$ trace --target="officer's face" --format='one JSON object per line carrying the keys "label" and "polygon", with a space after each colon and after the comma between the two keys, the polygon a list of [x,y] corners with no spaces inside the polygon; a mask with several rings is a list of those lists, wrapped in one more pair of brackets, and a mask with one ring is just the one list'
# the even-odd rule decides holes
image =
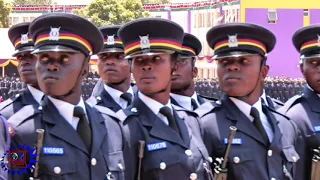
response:
{"label": "officer's face", "polygon": [[316,91],[318,93],[320,93],[320,58],[312,58],[314,59],[310,59],[304,60],[303,64],[300,67],[303,74],[306,80],[312,89]]}
{"label": "officer's face", "polygon": [[174,91],[180,90],[188,87],[192,84],[193,80],[197,75],[197,68],[193,66],[194,57],[178,57],[177,59],[177,63],[176,70],[174,71],[171,80],[172,78],[171,90]]}
{"label": "officer's face", "polygon": [[37,61],[37,57],[29,52],[25,52],[17,55],[16,58],[18,62],[18,71],[22,81],[26,84],[34,85],[38,86],[37,78],[35,70],[35,66]]}
{"label": "officer's face", "polygon": [[149,56],[137,57],[132,59],[132,71],[135,81],[136,79],[136,84],[139,90],[144,93],[151,93],[160,91],[164,89],[170,88],[171,74],[172,65],[171,62],[171,55],[167,54],[161,54],[163,55]]}
{"label": "officer's face", "polygon": [[[258,54],[253,56],[248,56],[233,58],[227,58],[218,60],[217,71],[221,90],[229,96],[245,96],[252,92],[251,91],[257,87],[260,87],[260,83],[262,83],[267,73],[266,68],[263,66],[260,73],[261,58]],[[260,94],[260,88],[256,93]]]}
{"label": "officer's face", "polygon": [[[75,88],[80,90],[80,86],[83,79],[87,76],[88,72],[88,63],[83,61],[87,60],[86,59],[84,54],[80,53],[75,53],[53,52],[46,52],[38,54],[38,60],[36,66],[36,71],[40,88],[44,93],[50,96],[58,96],[63,95],[69,92],[75,85],[75,83],[78,83]],[[81,79],[77,82],[78,77]],[[81,66],[84,62],[84,67]]]}
{"label": "officer's face", "polygon": [[100,77],[107,83],[117,83],[121,82],[125,79],[130,75],[130,67],[128,61],[129,60],[124,59],[124,53],[118,53],[112,52],[114,53],[107,53],[99,54],[98,57],[98,68]]}

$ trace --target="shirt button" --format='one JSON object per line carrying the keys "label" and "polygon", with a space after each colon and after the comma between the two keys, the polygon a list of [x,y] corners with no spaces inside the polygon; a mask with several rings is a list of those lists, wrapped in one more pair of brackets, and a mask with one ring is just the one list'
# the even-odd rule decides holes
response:
{"label": "shirt button", "polygon": [[103,99],[99,96],[98,95],[96,99],[99,101],[101,101]]}
{"label": "shirt button", "polygon": [[160,168],[161,170],[165,170],[166,168],[166,164],[163,162],[160,163]]}
{"label": "shirt button", "polygon": [[97,164],[97,160],[94,158],[92,158],[91,161],[92,166],[95,166]]}
{"label": "shirt button", "polygon": [[213,163],[213,161],[212,157],[208,157],[208,161],[211,163]]}
{"label": "shirt button", "polygon": [[185,151],[185,154],[190,157],[191,155],[192,157],[192,151],[188,149]]}
{"label": "shirt button", "polygon": [[15,96],[17,99],[20,95],[21,94],[16,94]]}
{"label": "shirt button", "polygon": [[271,180],[277,180],[275,178],[271,178]]}
{"label": "shirt button", "polygon": [[195,173],[191,173],[190,175],[190,179],[192,180],[196,180],[197,178],[197,174]]}
{"label": "shirt button", "polygon": [[234,163],[239,163],[240,162],[240,158],[238,157],[234,157],[233,159]]}
{"label": "shirt button", "polygon": [[268,150],[268,156],[271,157],[273,153],[273,151],[272,150]]}
{"label": "shirt button", "polygon": [[61,170],[61,168],[57,166],[58,167],[54,167],[54,173],[56,174],[60,174]]}

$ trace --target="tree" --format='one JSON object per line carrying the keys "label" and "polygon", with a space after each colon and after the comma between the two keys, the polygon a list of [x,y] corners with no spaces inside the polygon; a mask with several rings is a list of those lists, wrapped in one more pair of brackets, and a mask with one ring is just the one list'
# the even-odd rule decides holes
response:
{"label": "tree", "polygon": [[141,0],[142,4],[162,4],[171,3],[171,0]]}
{"label": "tree", "polygon": [[14,0],[13,3],[15,5],[51,5],[51,0]]}
{"label": "tree", "polygon": [[151,15],[147,12],[145,12],[144,13],[142,4],[140,0],[93,0],[88,6],[82,9],[78,10],[73,10],[73,13],[83,17],[86,18],[99,27],[101,26],[108,25],[119,25],[134,19],[142,17],[147,17]]}
{"label": "tree", "polygon": [[7,2],[4,0],[0,0],[0,28],[8,28],[9,26],[9,15],[11,11],[11,3]]}

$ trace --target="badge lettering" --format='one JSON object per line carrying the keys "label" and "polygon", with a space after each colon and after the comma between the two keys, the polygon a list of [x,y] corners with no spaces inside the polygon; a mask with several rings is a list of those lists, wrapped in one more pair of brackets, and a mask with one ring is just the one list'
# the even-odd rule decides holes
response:
{"label": "badge lettering", "polygon": [[320,126],[314,126],[313,128],[315,133],[320,132]]}
{"label": "badge lettering", "polygon": [[56,147],[43,147],[42,150],[43,154],[48,155],[63,155],[64,153],[64,148]]}
{"label": "badge lettering", "polygon": [[237,34],[233,35],[231,35],[229,36],[228,34],[228,39],[229,37],[228,42],[228,46],[231,47],[238,47]]}
{"label": "badge lettering", "polygon": [[58,41],[59,39],[59,35],[60,27],[58,28],[52,28],[51,26],[51,30],[49,34],[49,38],[47,39],[54,41]]}
{"label": "badge lettering", "polygon": [[[242,139],[240,138],[234,138],[232,142],[233,145],[241,145],[242,143]],[[228,143],[228,139],[226,138],[224,138],[224,144],[227,144]]]}
{"label": "badge lettering", "polygon": [[149,152],[159,150],[168,148],[167,147],[167,142],[158,142],[160,143],[147,144],[147,148]]}

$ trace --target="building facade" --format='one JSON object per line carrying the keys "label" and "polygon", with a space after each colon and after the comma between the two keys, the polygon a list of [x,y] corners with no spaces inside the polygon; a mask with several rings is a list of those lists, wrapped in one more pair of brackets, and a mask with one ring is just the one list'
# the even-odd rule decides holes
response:
{"label": "building facade", "polygon": [[241,16],[241,22],[247,22],[261,25],[269,29],[276,35],[277,41],[275,48],[272,52],[268,54],[268,58],[267,62],[270,66],[269,76],[279,76],[283,75],[286,77],[302,77],[299,66],[299,53],[295,49],[292,43],[292,36],[297,29],[312,24],[320,23],[320,0],[292,0],[288,1],[274,0],[241,0],[241,8],[240,12]]}
{"label": "building facade", "polygon": [[[216,62],[211,59],[213,52],[208,45],[206,41],[206,34],[209,29],[214,26],[222,23],[235,22],[240,22],[240,2],[232,0],[222,0],[218,2],[209,1],[207,2],[200,2],[182,3],[159,5],[145,5],[143,10],[150,11],[151,16],[159,18],[169,19],[181,25],[186,33],[190,33],[198,37],[202,44],[203,48],[196,62],[196,66],[198,67],[198,78],[212,78],[217,76],[216,69]],[[72,9],[79,9],[85,7],[85,5],[58,5],[56,6],[22,6],[14,7],[10,15],[10,25],[12,25],[23,22],[28,22],[45,13],[60,12],[72,13]],[[96,57],[93,57],[91,69],[92,71],[96,71]]]}

